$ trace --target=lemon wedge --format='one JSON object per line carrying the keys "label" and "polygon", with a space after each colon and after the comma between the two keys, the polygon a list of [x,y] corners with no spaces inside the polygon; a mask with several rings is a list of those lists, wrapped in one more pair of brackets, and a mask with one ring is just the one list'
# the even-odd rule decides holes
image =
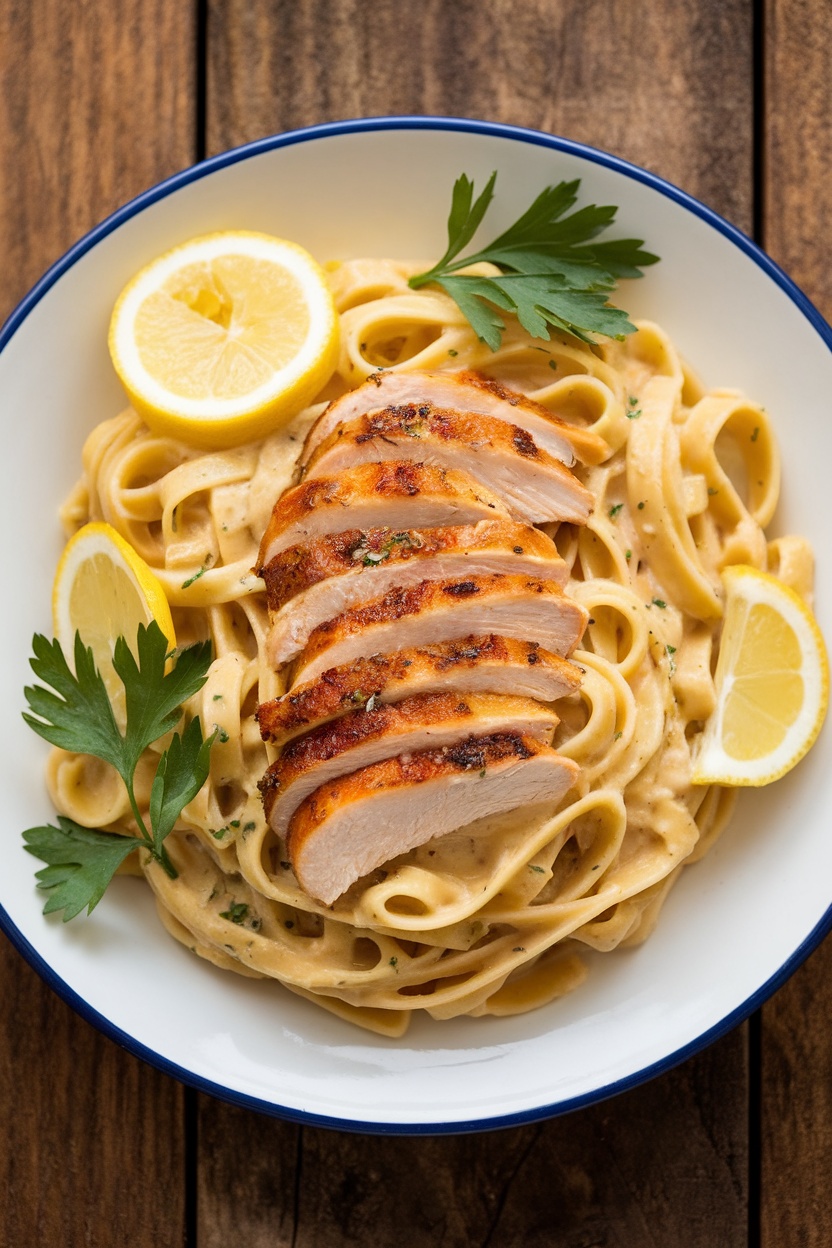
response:
{"label": "lemon wedge", "polygon": [[722,637],[715,675],[717,705],[706,725],[693,761],[693,783],[756,786],[768,784],[788,772],[809,750],[821,729],[829,700],[829,666],[823,639],[811,612],[799,596],[775,577],[749,566],[734,566],[723,572],[726,602]]}
{"label": "lemon wedge", "polygon": [[176,642],[171,612],[162,586],[146,563],[112,526],[102,522],[91,522],[84,526],[70,539],[61,556],[54,580],[52,601],[54,634],[72,666],[76,630],[91,649],[120,726],[125,723],[124,687],[113,666],[112,659],[116,640],[122,635],[135,655],[139,624],[149,625],[155,619],[173,650]]}
{"label": "lemon wedge", "polygon": [[109,345],[113,364],[135,409],[155,431],[206,447],[230,446],[268,434],[305,407],[330,379],[338,359],[339,321],[325,273],[308,252],[296,244],[260,233],[227,231],[190,240],[155,260],[133,277],[116,302],[109,331]]}

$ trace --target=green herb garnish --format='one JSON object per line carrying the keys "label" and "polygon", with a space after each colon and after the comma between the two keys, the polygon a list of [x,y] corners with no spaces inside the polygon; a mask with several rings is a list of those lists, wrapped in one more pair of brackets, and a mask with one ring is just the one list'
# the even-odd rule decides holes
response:
{"label": "green herb garnish", "polygon": [[220,912],[220,916],[233,923],[238,925],[242,925],[248,915],[249,909],[248,904],[235,902],[231,904],[227,911]]}
{"label": "green herb garnish", "polygon": [[[642,277],[642,268],[657,262],[658,257],[642,249],[642,240],[620,239],[592,242],[613,223],[617,207],[589,205],[570,212],[577,202],[580,179],[545,188],[521,217],[486,247],[458,259],[478,229],[493,198],[496,175],[494,171],[481,194],[474,199],[474,182],[463,173],[454,184],[448,227],[448,250],[432,268],[409,279],[409,284],[414,290],[433,282],[441,287],[457,304],[478,335],[494,352],[499,348],[505,326],[499,311],[513,313],[531,337],[549,339],[553,328],[592,344],[597,334],[619,339],[635,330],[626,312],[607,303],[619,279]],[[486,261],[499,268],[498,276],[460,275],[460,270]]]}
{"label": "green herb garnish", "polygon": [[22,716],[35,732],[56,747],[97,757],[114,766],[125,784],[140,837],[118,835],[83,827],[60,815],[57,824],[27,829],[23,834],[27,850],[49,865],[36,873],[39,888],[51,892],[43,912],[62,910],[66,922],[86,907],[90,914],[121,863],[138,847],[147,850],[173,879],[177,874],[163,843],[187,803],[195,796],[207,777],[213,735],[204,741],[198,716],[180,733],[175,733],[159,761],[151,789],[148,827],[139,809],[133,787],[138,761],[147,747],[177,727],[183,703],[204,685],[211,660],[211,643],[199,643],[181,651],[170,671],[166,672],[167,640],[156,622],[138,628],[137,661],[123,637],[116,642],[112,664],[125,689],[126,727],[122,735],[92,652],[76,633],[73,674],[58,643],[36,633],[30,666],[42,684],[24,690],[30,712]]}

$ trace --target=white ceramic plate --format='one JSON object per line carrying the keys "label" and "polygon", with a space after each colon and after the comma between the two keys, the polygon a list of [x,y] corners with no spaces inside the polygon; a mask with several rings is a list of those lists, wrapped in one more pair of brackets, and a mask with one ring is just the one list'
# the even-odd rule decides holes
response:
{"label": "white ceramic plate", "polygon": [[53,817],[42,784],[43,744],[20,724],[32,632],[49,630],[51,573],[61,545],[56,507],[79,473],[81,442],[94,424],[118,411],[124,400],[107,358],[106,331],[114,299],[130,275],[160,252],[198,233],[236,226],[295,238],[321,259],[354,255],[439,256],[454,178],[464,170],[481,184],[497,168],[498,198],[488,215],[490,232],[509,224],[545,184],[578,176],[587,201],[619,204],[618,231],[645,239],[663,261],[626,292],[628,311],[661,321],[708,384],[742,387],[772,412],[784,452],[784,491],[775,529],[809,534],[818,552],[817,611],[828,633],[832,615],[832,565],[827,549],[832,431],[827,397],[832,393],[832,332],[792,283],[743,236],[700,204],[646,172],[566,140],[479,122],[416,118],[341,123],[261,141],[184,172],[127,205],[73,248],[26,298],[0,333],[0,387],[5,445],[0,496],[6,545],[6,607],[0,622],[3,832],[0,923],[13,942],[52,986],[90,1021],[154,1065],[204,1090],[250,1107],[301,1121],[383,1131],[453,1131],[516,1124],[585,1105],[660,1072],[710,1042],[756,1008],[815,946],[832,922],[832,774],[825,758],[827,736],[793,774],[768,791],[743,793],[737,818],[710,855],[683,876],[645,947],[593,960],[589,981],[569,998],[525,1017],[416,1024],[402,1042],[368,1036],[274,986],[237,979],[193,958],[160,929],[149,891],[118,880],[89,920],[45,920],[32,877],[37,864],[23,849],[20,830]]}

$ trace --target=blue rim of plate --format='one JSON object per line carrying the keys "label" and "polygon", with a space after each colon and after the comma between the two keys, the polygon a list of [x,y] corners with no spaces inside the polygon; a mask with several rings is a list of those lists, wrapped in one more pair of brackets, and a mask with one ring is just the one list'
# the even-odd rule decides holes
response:
{"label": "blue rim of plate", "polygon": [[[832,328],[789,276],[744,233],[690,195],[660,177],[611,154],[562,137],[504,124],[449,117],[404,116],[346,120],[317,125],[264,138],[211,157],[168,178],[128,202],[87,233],[53,264],[17,306],[0,329],[0,353],[38,303],[61,276],[110,233],[143,210],[185,186],[233,164],[279,148],[323,138],[376,131],[401,130],[428,130],[469,133],[523,142],[580,157],[645,184],[699,217],[738,247],[785,292],[832,352]],[[375,1134],[412,1135],[462,1134],[519,1126],[582,1109],[642,1084],[690,1058],[745,1020],[781,987],[832,930],[832,905],[787,961],[746,1000],[689,1043],[636,1072],[576,1097],[496,1117],[439,1123],[385,1123],[333,1117],[279,1105],[235,1090],[194,1074],[144,1045],[94,1009],[55,973],[0,906],[0,929],[48,986],[87,1022],[154,1068],[195,1089],[232,1104],[303,1125]]]}

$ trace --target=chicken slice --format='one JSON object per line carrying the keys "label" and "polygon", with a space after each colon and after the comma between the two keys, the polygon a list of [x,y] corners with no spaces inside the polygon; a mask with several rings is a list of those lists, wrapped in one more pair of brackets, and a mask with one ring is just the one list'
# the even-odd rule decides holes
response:
{"label": "chicken slice", "polygon": [[310,681],[330,667],[342,666],[370,655],[460,639],[473,634],[494,634],[534,643],[557,655],[568,656],[578,643],[589,617],[584,608],[564,595],[557,583],[521,576],[494,574],[440,582],[424,581],[415,586],[395,589],[360,607],[351,609],[315,628],[294,668],[294,683]]}
{"label": "chicken slice", "polygon": [[296,877],[305,891],[328,906],[356,881],[395,857],[484,817],[540,803],[556,805],[575,782],[579,768],[550,747],[518,732],[469,737],[456,745],[388,759],[316,788],[295,812],[288,830],[288,852]]}
{"label": "chicken slice", "polygon": [[373,375],[364,383],[331,403],[309,430],[300,461],[305,465],[315,449],[338,425],[391,405],[431,403],[437,406],[486,415],[519,426],[532,435],[539,446],[567,465],[571,465],[576,457],[586,464],[598,464],[609,454],[609,448],[602,438],[591,431],[570,424],[542,405],[476,372],[440,373],[387,370]]}
{"label": "chicken slice", "polygon": [[364,532],[356,530],[323,537],[303,547],[293,547],[278,554],[260,574],[265,578],[269,605],[273,612],[267,649],[271,663],[276,666],[298,655],[317,626],[396,587],[412,586],[424,580],[442,580],[495,573],[522,575],[564,584],[569,571],[551,538],[537,529],[510,521],[483,521],[479,524],[418,530],[375,529]]}
{"label": "chicken slice", "polygon": [[387,758],[428,748],[438,749],[456,744],[475,733],[519,732],[548,743],[559,720],[555,712],[530,699],[489,695],[472,695],[465,697],[449,692],[417,695],[395,704],[379,704],[371,710],[359,709],[332,723],[325,724],[290,742],[260,780],[266,818],[277,835],[284,835],[294,811],[319,785]]}
{"label": "chicken slice", "polygon": [[366,414],[341,425],[320,442],[307,463],[305,479],[323,476],[333,477],[356,464],[396,459],[431,464],[463,471],[499,496],[515,517],[530,523],[558,521],[585,523],[592,509],[593,497],[568,468],[539,447],[527,430],[492,417],[440,408],[424,403],[387,408],[372,414]]}
{"label": "chicken slice", "polygon": [[285,491],[276,503],[260,546],[257,568],[258,575],[280,551],[331,533],[343,532],[346,523],[361,529],[384,527],[398,529],[474,523],[496,517],[508,518],[509,514],[501,499],[464,473],[432,465],[394,460],[390,462],[362,463],[330,476],[320,474]]}
{"label": "chicken slice", "polygon": [[329,669],[312,681],[294,687],[290,693],[259,706],[257,715],[262,737],[279,745],[319,725],[343,716],[356,708],[396,702],[417,694],[440,692],[508,694],[551,702],[577,691],[581,680],[581,669],[573,663],[552,654],[533,643],[489,635],[370,656],[340,667]]}

